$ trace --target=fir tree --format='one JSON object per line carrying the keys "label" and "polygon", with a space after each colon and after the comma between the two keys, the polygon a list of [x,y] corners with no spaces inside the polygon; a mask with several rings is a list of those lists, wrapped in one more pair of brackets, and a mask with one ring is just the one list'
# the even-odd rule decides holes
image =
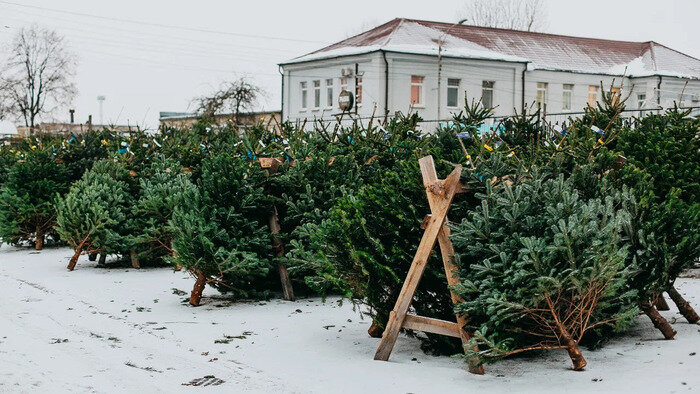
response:
{"label": "fir tree", "polygon": [[269,277],[272,254],[267,224],[270,202],[263,192],[265,174],[258,166],[252,165],[242,158],[232,157],[226,153],[220,153],[204,161],[198,187],[199,191],[185,204],[174,211],[172,226],[174,230],[172,263],[187,269],[197,279],[189,302],[193,305],[199,305],[203,288],[207,283],[223,292],[230,292],[235,298],[266,297],[272,286]]}
{"label": "fir tree", "polygon": [[157,159],[151,165],[144,177],[140,178],[140,192],[138,200],[132,213],[133,219],[130,226],[130,234],[138,260],[155,263],[159,263],[166,257],[172,255],[172,242],[174,230],[171,225],[170,220],[176,208],[188,203],[194,199],[196,194],[196,188],[190,181],[188,176],[182,173],[178,163],[170,160],[163,160]]}
{"label": "fir tree", "polygon": [[468,358],[489,361],[530,350],[566,349],[576,370],[584,369],[586,363],[578,346],[588,333],[609,325],[618,330],[629,324],[636,315],[635,294],[626,290],[627,268],[624,263],[628,252],[621,240],[621,227],[628,219],[628,213],[617,208],[619,196],[583,201],[570,181],[565,181],[562,176],[550,180],[532,171],[532,179],[514,184],[503,183],[496,188],[486,181],[486,192],[480,195],[481,207],[473,211],[458,225],[454,226],[452,235],[462,284],[455,289],[465,300],[457,309],[468,316],[475,335],[472,346],[467,347]]}
{"label": "fir tree", "polygon": [[75,183],[64,197],[58,200],[57,207],[57,231],[61,237],[75,252],[68,265],[68,270],[73,270],[81,253],[123,254],[128,254],[131,249],[131,243],[126,230],[129,211],[133,205],[133,201],[128,191],[128,186],[125,181],[129,176],[127,171],[120,165],[111,160],[104,159],[98,162]]}
{"label": "fir tree", "polygon": [[6,242],[17,244],[23,241],[34,241],[36,250],[42,250],[45,237],[54,235],[53,230],[56,220],[54,202],[57,196],[65,193],[69,185],[69,175],[64,165],[56,162],[56,148],[37,143],[24,152],[18,162],[10,168],[7,177],[0,190],[0,237]]}

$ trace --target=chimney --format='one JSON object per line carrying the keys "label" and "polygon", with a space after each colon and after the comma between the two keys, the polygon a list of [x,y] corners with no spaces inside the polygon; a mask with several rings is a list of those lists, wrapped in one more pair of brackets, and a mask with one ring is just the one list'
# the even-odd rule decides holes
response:
{"label": "chimney", "polygon": [[74,117],[75,111],[74,109],[70,109],[69,111],[70,115],[70,123],[73,124],[74,122]]}

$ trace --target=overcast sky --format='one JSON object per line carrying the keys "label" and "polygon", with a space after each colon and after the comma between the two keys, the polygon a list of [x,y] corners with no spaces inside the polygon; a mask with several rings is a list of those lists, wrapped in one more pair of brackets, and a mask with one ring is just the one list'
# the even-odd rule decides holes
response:
{"label": "overcast sky", "polygon": [[[257,82],[267,93],[260,107],[271,110],[280,108],[280,79],[277,63],[311,51],[397,17],[453,22],[459,19],[465,1],[429,1],[405,0],[397,1],[355,0],[350,2],[313,0],[282,1],[146,0],[10,0],[0,0],[0,44],[9,43],[18,28],[33,23],[52,28],[64,35],[79,58],[77,81],[79,94],[73,105],[76,110],[76,121],[84,122],[91,113],[99,123],[97,95],[105,95],[104,122],[157,127],[158,111],[186,111],[193,97],[206,93],[225,80],[245,75]],[[700,0],[544,0],[548,11],[550,33],[635,41],[653,40],[700,59]],[[57,116],[58,120],[67,120],[68,113]]]}

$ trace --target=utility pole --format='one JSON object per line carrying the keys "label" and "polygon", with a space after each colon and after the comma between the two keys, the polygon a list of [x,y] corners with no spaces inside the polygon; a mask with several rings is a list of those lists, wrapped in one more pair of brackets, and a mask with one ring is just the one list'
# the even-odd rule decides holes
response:
{"label": "utility pole", "polygon": [[437,76],[438,80],[437,97],[438,95],[437,104],[437,116],[438,124],[441,119],[441,99],[442,95],[441,91],[442,57],[442,48],[447,35],[455,26],[465,23],[468,19],[462,19],[448,28],[441,36],[438,40],[438,65]]}
{"label": "utility pole", "polygon": [[99,95],[101,96],[97,96],[97,98],[99,105],[99,121],[100,125],[104,125],[103,116],[103,104],[106,98],[104,95]]}

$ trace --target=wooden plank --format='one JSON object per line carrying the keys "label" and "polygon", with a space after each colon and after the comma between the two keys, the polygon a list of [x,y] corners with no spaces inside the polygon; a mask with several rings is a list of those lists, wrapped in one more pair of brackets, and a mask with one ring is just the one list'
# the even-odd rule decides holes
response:
{"label": "wooden plank", "polygon": [[421,159],[419,163],[425,186],[428,190],[428,196],[435,195],[435,206],[419,245],[406,278],[399,295],[395,306],[390,314],[388,323],[379,346],[375,354],[375,360],[388,360],[401,328],[404,323],[405,318],[420,280],[424,272],[428,258],[436,243],[438,234],[443,226],[449,208],[459,183],[462,167],[458,165],[444,181],[438,181],[431,155]]}
{"label": "wooden plank", "polygon": [[[274,248],[277,257],[281,257],[285,255],[284,246],[279,236],[280,228],[276,207],[273,206],[273,211],[269,218],[269,226],[272,237],[273,248]],[[292,283],[287,269],[286,265],[280,262],[277,265],[283,292],[284,299],[288,301],[295,301]]]}
{"label": "wooden plank", "polygon": [[459,338],[461,338],[460,331],[461,330],[456,323],[448,321],[409,314],[407,314],[405,318],[403,328],[414,330]]}

